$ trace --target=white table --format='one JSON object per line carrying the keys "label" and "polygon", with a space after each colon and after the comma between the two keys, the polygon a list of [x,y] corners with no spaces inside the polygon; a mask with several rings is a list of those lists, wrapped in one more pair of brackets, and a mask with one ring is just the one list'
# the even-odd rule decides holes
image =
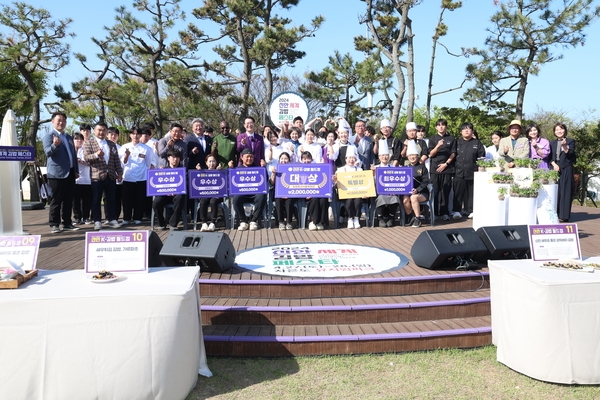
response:
{"label": "white table", "polygon": [[491,282],[492,340],[497,347],[497,360],[514,370],[539,380],[567,384],[600,384],[600,271],[590,273],[554,270],[539,267],[539,263],[528,260],[490,261],[488,262]]}
{"label": "white table", "polygon": [[131,274],[111,283],[91,283],[82,271],[40,271],[40,275],[18,289],[0,291],[0,392],[16,399],[184,399],[195,386],[199,373],[208,376],[212,375],[206,363],[199,308],[198,267],[152,269],[146,274]]}

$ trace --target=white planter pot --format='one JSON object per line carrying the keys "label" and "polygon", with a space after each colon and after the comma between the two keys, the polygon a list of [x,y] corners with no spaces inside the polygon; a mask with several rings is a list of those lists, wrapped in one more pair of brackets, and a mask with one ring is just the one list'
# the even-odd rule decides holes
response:
{"label": "white planter pot", "polygon": [[508,197],[508,225],[521,225],[536,224],[537,198],[512,197]]}
{"label": "white planter pot", "polygon": [[538,196],[537,207],[541,207],[543,202],[547,200],[552,204],[552,209],[556,210],[557,206],[558,184],[550,184],[546,185],[542,185],[542,189],[540,191]]}

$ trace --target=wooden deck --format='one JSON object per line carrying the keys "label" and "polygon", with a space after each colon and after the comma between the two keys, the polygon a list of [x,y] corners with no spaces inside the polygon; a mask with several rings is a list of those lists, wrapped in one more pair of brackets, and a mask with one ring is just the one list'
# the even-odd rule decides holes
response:
{"label": "wooden deck", "polygon": [[[344,243],[380,247],[404,254],[409,260],[407,267],[387,273],[338,279],[308,279],[263,275],[234,268],[224,273],[203,272],[199,283],[202,300],[202,314],[206,348],[208,355],[250,356],[281,356],[315,354],[341,354],[420,350],[453,347],[475,347],[491,343],[491,325],[489,295],[489,279],[486,266],[474,271],[430,270],[416,266],[410,255],[411,248],[419,233],[429,229],[450,229],[471,227],[471,221],[463,218],[459,221],[436,221],[436,226],[377,228],[363,228],[358,230],[334,229],[322,231],[263,229],[253,232],[224,231],[231,239],[236,251],[269,245],[316,242]],[[82,269],[84,264],[84,232],[93,230],[91,225],[84,226],[80,231],[51,234],[47,222],[47,210],[23,211],[24,231],[42,236],[37,266],[41,269]],[[572,222],[578,223],[582,253],[586,257],[600,254],[600,246],[595,237],[600,230],[600,209],[573,206]],[[146,224],[121,229],[150,229],[150,223]],[[158,232],[160,238],[164,241],[169,232]]]}

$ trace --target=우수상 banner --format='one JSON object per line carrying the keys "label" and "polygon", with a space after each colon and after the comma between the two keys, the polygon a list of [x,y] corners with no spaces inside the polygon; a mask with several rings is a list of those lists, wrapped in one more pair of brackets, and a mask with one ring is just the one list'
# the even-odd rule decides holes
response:
{"label": "\uc6b0\uc218\uc0c1 banner", "polygon": [[266,194],[268,190],[267,186],[266,171],[265,167],[239,167],[241,168],[229,169],[230,196],[245,195]]}
{"label": "\uc6b0\uc218\uc0c1 banner", "polygon": [[199,198],[228,197],[228,175],[227,170],[188,170],[189,190],[190,198],[194,199]]}

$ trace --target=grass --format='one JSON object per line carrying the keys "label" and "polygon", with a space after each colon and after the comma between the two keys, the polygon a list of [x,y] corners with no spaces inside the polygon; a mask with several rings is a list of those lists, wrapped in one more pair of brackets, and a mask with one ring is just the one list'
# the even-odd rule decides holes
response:
{"label": "grass", "polygon": [[600,386],[559,385],[538,381],[516,372],[496,361],[496,349],[493,345],[482,348],[465,350],[454,349],[408,353],[373,355],[304,357],[276,359],[209,358],[208,364],[214,376],[210,378],[199,376],[198,383],[187,400],[206,399],[357,399],[568,399],[600,399]]}

